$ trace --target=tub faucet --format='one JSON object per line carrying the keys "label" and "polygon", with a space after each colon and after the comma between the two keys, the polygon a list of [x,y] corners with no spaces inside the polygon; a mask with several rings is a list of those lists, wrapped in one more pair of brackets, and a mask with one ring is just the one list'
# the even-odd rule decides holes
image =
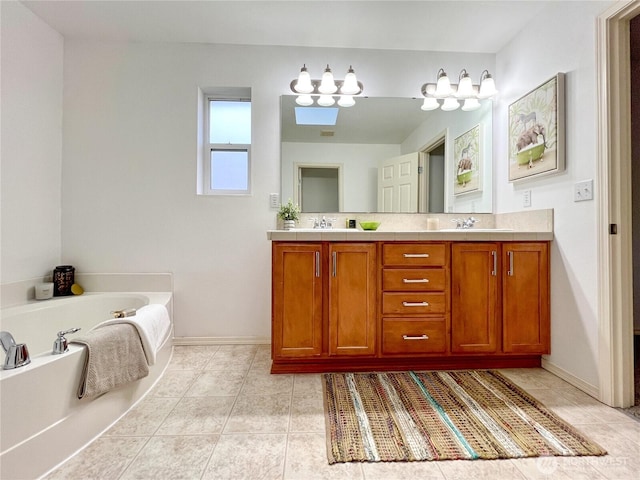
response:
{"label": "tub faucet", "polygon": [[58,332],[56,340],[54,341],[52,354],[55,355],[64,353],[68,351],[68,344],[67,340],[64,335],[74,333],[80,330],[80,328],[72,328],[68,330]]}
{"label": "tub faucet", "polygon": [[31,362],[26,344],[16,344],[12,335],[7,331],[2,331],[0,334],[0,343],[6,354],[5,361],[3,367],[5,369],[14,369],[28,364]]}

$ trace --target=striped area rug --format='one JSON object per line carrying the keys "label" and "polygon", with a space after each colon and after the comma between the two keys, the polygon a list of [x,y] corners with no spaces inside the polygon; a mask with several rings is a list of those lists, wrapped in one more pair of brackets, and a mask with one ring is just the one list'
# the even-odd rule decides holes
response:
{"label": "striped area rug", "polygon": [[336,373],[323,375],[325,415],[327,424],[327,450],[329,463],[360,461],[372,462],[385,461],[414,461],[468,459],[494,459],[547,456],[605,455],[605,451],[496,371],[440,371],[436,372],[368,373]]}

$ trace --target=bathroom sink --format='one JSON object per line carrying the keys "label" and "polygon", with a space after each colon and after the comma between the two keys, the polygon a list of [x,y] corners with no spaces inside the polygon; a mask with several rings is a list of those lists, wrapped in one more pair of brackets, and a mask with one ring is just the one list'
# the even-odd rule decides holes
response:
{"label": "bathroom sink", "polygon": [[480,228],[458,229],[441,229],[437,232],[456,233],[483,233],[504,232],[513,232],[512,229],[488,228]]}

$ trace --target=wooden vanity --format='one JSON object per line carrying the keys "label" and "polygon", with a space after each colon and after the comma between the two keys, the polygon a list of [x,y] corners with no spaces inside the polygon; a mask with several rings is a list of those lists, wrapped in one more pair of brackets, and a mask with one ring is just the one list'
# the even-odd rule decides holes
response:
{"label": "wooden vanity", "polygon": [[300,241],[294,234],[293,240],[272,239],[272,373],[429,369],[528,367],[540,365],[541,355],[550,352],[549,259],[549,240],[528,240],[532,236],[500,235],[457,236],[433,233],[425,240],[384,240],[385,235],[371,235],[371,241],[362,241],[368,234],[362,233],[350,236],[321,235],[319,240]]}

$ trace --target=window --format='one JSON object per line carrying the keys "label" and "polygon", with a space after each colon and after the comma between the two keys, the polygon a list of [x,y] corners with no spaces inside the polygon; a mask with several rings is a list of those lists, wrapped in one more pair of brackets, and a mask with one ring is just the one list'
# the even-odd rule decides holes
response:
{"label": "window", "polygon": [[250,194],[251,190],[251,157],[250,153],[251,139],[251,101],[247,98],[226,99],[224,95],[205,95],[204,118],[205,133],[204,131],[205,153],[202,165],[202,179],[203,187],[200,193],[212,195],[227,195]]}

